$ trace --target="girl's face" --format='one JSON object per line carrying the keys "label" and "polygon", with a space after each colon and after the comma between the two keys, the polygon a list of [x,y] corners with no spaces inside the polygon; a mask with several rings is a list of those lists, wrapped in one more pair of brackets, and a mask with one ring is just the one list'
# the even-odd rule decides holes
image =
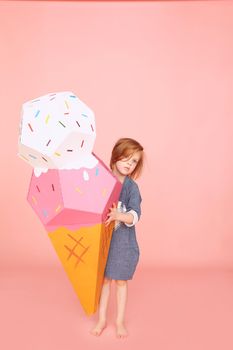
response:
{"label": "girl's face", "polygon": [[127,158],[123,158],[123,159],[117,161],[114,168],[116,171],[118,175],[125,176],[129,175],[133,172],[139,161],[141,157],[141,151],[138,151],[134,153]]}

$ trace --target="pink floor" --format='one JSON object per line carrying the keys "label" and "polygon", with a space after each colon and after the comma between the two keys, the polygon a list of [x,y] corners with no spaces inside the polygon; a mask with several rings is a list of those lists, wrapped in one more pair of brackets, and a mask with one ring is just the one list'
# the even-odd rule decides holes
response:
{"label": "pink floor", "polygon": [[139,266],[133,280],[129,282],[129,295],[126,319],[129,335],[126,339],[117,339],[115,335],[114,320],[116,311],[115,306],[115,287],[113,283],[109,309],[108,326],[99,338],[89,334],[89,330],[93,327],[97,319],[97,315],[86,317],[72,288],[64,272],[61,267],[42,267],[6,268],[1,270],[0,289],[1,331],[0,343],[1,349],[48,350],[70,350],[83,348],[88,349],[116,349],[124,348],[170,350],[233,350],[233,270],[229,270],[193,269],[167,269]]}

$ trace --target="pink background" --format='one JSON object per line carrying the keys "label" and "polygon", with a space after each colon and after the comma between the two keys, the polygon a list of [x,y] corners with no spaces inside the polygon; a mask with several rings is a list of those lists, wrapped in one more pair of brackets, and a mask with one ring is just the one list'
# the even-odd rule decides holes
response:
{"label": "pink background", "polygon": [[42,226],[25,200],[32,169],[16,155],[21,103],[47,93],[69,89],[75,93],[96,112],[97,136],[94,152],[108,164],[113,143],[120,137],[125,136],[136,138],[144,145],[147,158],[143,175],[138,181],[143,197],[141,222],[137,226],[137,235],[144,263],[160,265],[210,265],[233,266],[232,210],[233,206],[233,190],[232,186],[233,170],[232,152],[233,122],[233,91],[232,86],[233,62],[233,2],[218,2],[112,3],[84,3],[4,2],[0,3],[1,47],[0,85],[2,122],[1,143],[1,190],[2,238],[5,243],[0,245],[0,258],[3,264],[25,263],[40,264],[57,263]]}
{"label": "pink background", "polygon": [[[97,136],[94,151],[107,165],[113,144],[120,137],[132,137],[138,139],[145,148],[146,160],[143,175],[138,181],[143,199],[141,220],[137,226],[137,237],[141,253],[138,274],[152,267],[192,267],[233,269],[233,188],[232,184],[233,174],[232,145],[233,141],[233,78],[233,1],[134,2],[125,3],[31,2],[4,2],[0,3],[0,44],[1,148],[1,229],[0,262],[4,272],[19,266],[58,267],[58,259],[39,220],[25,201],[32,169],[16,155],[21,106],[23,102],[51,92],[71,90],[92,108],[96,114]],[[212,289],[219,284],[213,282]],[[136,297],[133,303],[139,303]],[[193,348],[203,349],[199,345]]]}

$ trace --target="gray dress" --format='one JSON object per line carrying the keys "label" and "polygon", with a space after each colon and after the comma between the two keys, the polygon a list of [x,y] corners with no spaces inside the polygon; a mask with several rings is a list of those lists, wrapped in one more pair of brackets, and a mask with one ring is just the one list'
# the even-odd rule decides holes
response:
{"label": "gray dress", "polygon": [[[113,230],[112,237],[110,244],[107,262],[106,264],[104,276],[111,279],[118,280],[128,280],[132,279],[134,273],[138,262],[140,253],[136,237],[135,225],[129,227],[122,222],[120,222],[117,227]],[[124,180],[122,188],[119,199],[122,205],[122,208],[128,212],[130,210],[134,210],[137,214],[139,220],[141,212],[140,204],[142,200],[138,186],[134,180],[127,176],[126,176]]]}

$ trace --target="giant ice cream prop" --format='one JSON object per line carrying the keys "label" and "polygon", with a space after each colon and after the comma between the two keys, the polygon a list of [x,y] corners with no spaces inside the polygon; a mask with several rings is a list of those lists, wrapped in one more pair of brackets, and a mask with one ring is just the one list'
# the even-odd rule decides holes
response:
{"label": "giant ice cream prop", "polygon": [[92,153],[96,134],[94,112],[71,92],[63,92],[46,95],[23,104],[19,148],[19,156],[34,167],[27,198],[30,204],[46,229],[54,247],[87,315],[94,314],[98,307],[100,295],[112,232],[113,224],[106,227],[104,223],[108,211],[113,202],[117,203],[122,185],[99,158]]}

